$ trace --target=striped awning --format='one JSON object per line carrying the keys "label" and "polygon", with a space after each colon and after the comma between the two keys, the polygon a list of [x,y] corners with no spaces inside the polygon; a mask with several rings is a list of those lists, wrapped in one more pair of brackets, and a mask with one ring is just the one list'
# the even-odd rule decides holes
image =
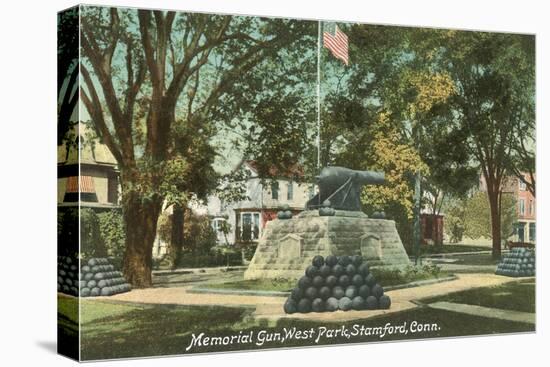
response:
{"label": "striped awning", "polygon": [[[93,180],[92,176],[80,176],[80,192],[85,193],[95,193],[95,189]],[[78,176],[72,176],[67,178],[67,186],[66,193],[75,193],[79,192],[78,181]]]}

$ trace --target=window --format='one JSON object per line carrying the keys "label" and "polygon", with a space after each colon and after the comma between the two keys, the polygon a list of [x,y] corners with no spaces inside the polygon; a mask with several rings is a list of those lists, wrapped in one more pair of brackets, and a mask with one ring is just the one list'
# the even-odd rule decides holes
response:
{"label": "window", "polygon": [[273,200],[278,200],[279,195],[279,184],[277,181],[273,181],[271,184],[271,195]]}
{"label": "window", "polygon": [[287,199],[288,201],[292,201],[293,199],[293,183],[294,182],[290,181],[287,186]]}
{"label": "window", "polygon": [[529,223],[529,241],[531,242],[535,242],[536,238],[536,223]]}
{"label": "window", "polygon": [[519,202],[519,214],[521,215],[525,215],[525,199],[520,199]]}
{"label": "window", "polygon": [[520,222],[518,223],[517,224],[517,237],[519,242],[524,242],[525,237],[524,233],[525,231],[524,227],[524,223]]}
{"label": "window", "polygon": [[223,230],[225,219],[217,218],[212,221],[212,226],[215,232],[223,232]]}
{"label": "window", "polygon": [[260,220],[259,213],[255,212],[242,212],[240,215],[240,232],[241,234],[240,239],[243,241],[251,241],[258,240],[260,236]]}
{"label": "window", "polygon": [[526,191],[526,186],[525,182],[521,181],[523,180],[518,179],[519,181],[519,187],[520,191]]}
{"label": "window", "polygon": [[529,203],[529,215],[534,215],[534,204],[533,200],[530,200]]}

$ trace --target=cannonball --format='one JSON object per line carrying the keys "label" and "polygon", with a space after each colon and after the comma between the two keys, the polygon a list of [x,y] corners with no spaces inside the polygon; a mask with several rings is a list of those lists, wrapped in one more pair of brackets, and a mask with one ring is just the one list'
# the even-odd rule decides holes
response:
{"label": "cannonball", "polygon": [[339,309],[339,304],[338,299],[334,298],[335,297],[331,297],[327,299],[325,306],[326,311],[333,312]]}
{"label": "cannonball", "polygon": [[90,260],[89,258],[88,265],[91,267],[98,265],[98,263],[96,259],[95,258],[91,258]]}
{"label": "cannonball", "polygon": [[351,263],[357,268],[361,265],[363,261],[363,257],[360,255],[353,255],[351,258]]}
{"label": "cannonball", "polygon": [[97,286],[100,288],[106,287],[108,285],[107,282],[108,284],[107,280],[101,280],[97,282]]}
{"label": "cannonball", "polygon": [[356,286],[352,285],[349,285],[345,290],[345,296],[351,299],[352,299],[358,295],[358,291]]}
{"label": "cannonball", "polygon": [[356,267],[352,264],[348,264],[345,268],[345,273],[350,277],[351,277],[356,274]]}
{"label": "cannonball", "polygon": [[110,287],[106,287],[101,289],[100,294],[102,296],[112,296],[110,295],[114,294],[114,290]]}
{"label": "cannonball", "polygon": [[326,278],[326,283],[325,281],[326,286],[330,287],[331,288],[337,285],[338,281],[338,278],[336,276],[332,275],[331,275]]}
{"label": "cannonball", "polygon": [[312,280],[310,277],[306,276],[302,276],[299,280],[298,282],[298,286],[303,289],[305,289],[311,286],[312,284]]}
{"label": "cannonball", "polygon": [[348,265],[351,261],[350,257],[346,255],[341,255],[343,256],[338,257],[338,264],[342,265],[344,267]]}
{"label": "cannonball", "polygon": [[297,308],[299,313],[307,313],[311,311],[311,300],[307,298],[303,298],[298,302],[298,306]]}
{"label": "cannonball", "polygon": [[312,300],[315,298],[317,298],[318,293],[317,288],[311,286],[307,288],[304,293],[305,297],[310,298],[308,299]]}
{"label": "cannonball", "polygon": [[357,310],[363,310],[365,307],[365,302],[364,298],[360,296],[357,296],[352,299],[352,309]]}
{"label": "cannonball", "polygon": [[56,278],[58,278],[58,282],[59,284],[63,284],[64,282],[63,277],[59,276]]}
{"label": "cannonball", "polygon": [[363,297],[365,300],[369,295],[370,297],[371,293],[370,289],[368,285],[364,284],[358,288],[358,292],[359,296]]}
{"label": "cannonball", "polygon": [[72,286],[73,285],[73,281],[69,278],[65,278],[65,282],[64,283],[69,286]]}
{"label": "cannonball", "polygon": [[79,268],[74,264],[72,265],[70,265],[70,269],[73,273],[74,272]]}
{"label": "cannonball", "polygon": [[312,311],[315,312],[324,312],[325,310],[325,302],[320,298],[315,298],[312,302]]}
{"label": "cannonball", "polygon": [[62,284],[62,291],[67,294],[68,294],[70,290],[70,287],[68,285],[64,284],[63,286]]}
{"label": "cannonball", "polygon": [[297,302],[298,301],[303,297],[303,292],[302,288],[296,287],[291,292],[290,298],[291,298]]}
{"label": "cannonball", "polygon": [[379,308],[382,309],[389,309],[391,305],[391,301],[390,297],[386,295],[382,295],[379,299],[378,301],[379,303]]}
{"label": "cannonball", "polygon": [[328,266],[332,267],[338,263],[338,258],[334,255],[330,255],[326,257],[325,262]]}
{"label": "cannonball", "polygon": [[345,275],[341,275],[338,280],[338,284],[343,287],[348,287],[346,286],[350,285],[350,277],[348,275],[344,274]]}
{"label": "cannonball", "polygon": [[297,312],[297,304],[295,300],[291,298],[288,298],[283,307],[285,313],[290,314]]}
{"label": "cannonball", "polygon": [[63,270],[59,270],[58,273],[60,276],[65,277],[67,274],[67,272]]}
{"label": "cannonball", "polygon": [[71,265],[73,261],[72,261],[71,257],[66,257],[65,260],[66,264],[70,265],[70,263]]}
{"label": "cannonball", "polygon": [[320,275],[325,278],[329,276],[331,274],[331,270],[332,270],[331,266],[329,266],[325,264],[319,268],[319,275]]}
{"label": "cannonball", "polygon": [[328,286],[325,286],[321,287],[318,293],[319,297],[323,299],[328,299],[331,295],[332,294],[331,290]]}
{"label": "cannonball", "polygon": [[324,265],[325,261],[322,255],[316,255],[312,260],[312,265],[313,265],[319,268],[320,267],[323,265]]}
{"label": "cannonball", "polygon": [[374,285],[371,290],[373,295],[378,298],[380,298],[384,293],[384,291],[381,285],[377,283],[377,284]]}
{"label": "cannonball", "polygon": [[93,279],[94,275],[93,273],[86,273],[84,276],[84,280],[87,280],[88,281]]}
{"label": "cannonball", "polygon": [[313,286],[319,288],[323,286],[325,282],[325,280],[322,276],[318,275],[313,278]]}
{"label": "cannonball", "polygon": [[365,305],[366,309],[371,310],[377,309],[378,307],[378,299],[374,296],[370,295],[372,296],[367,297],[365,301]]}
{"label": "cannonball", "polygon": [[367,276],[369,273],[369,267],[367,263],[365,262],[364,262],[358,267],[357,271],[359,275],[360,274],[364,276]]}
{"label": "cannonball", "polygon": [[86,287],[82,288],[81,287],[80,296],[85,297],[91,296],[90,295],[90,289]]}
{"label": "cannonball", "polygon": [[95,297],[100,295],[100,290],[101,292],[100,288],[96,287],[92,288],[90,292],[90,296]]}
{"label": "cannonball", "polygon": [[319,274],[319,269],[317,266],[311,265],[307,267],[305,273],[308,277],[312,278],[312,279]]}
{"label": "cannonball", "polygon": [[75,279],[76,278],[76,274],[74,272],[70,271],[68,272],[67,273],[67,277],[71,279]]}
{"label": "cannonball", "polygon": [[87,287],[91,289],[97,287],[97,281],[93,280],[91,280],[87,282]]}
{"label": "cannonball", "polygon": [[340,286],[337,286],[333,288],[332,292],[332,296],[337,299],[341,299],[345,294],[345,293],[344,289]]}
{"label": "cannonball", "polygon": [[376,280],[374,276],[373,275],[369,273],[365,278],[365,285],[366,283],[369,287],[373,287],[376,283]]}
{"label": "cannonball", "polygon": [[350,298],[346,297],[341,297],[343,298],[339,299],[339,309],[343,311],[347,311],[351,309],[352,305],[352,301]]}
{"label": "cannonball", "polygon": [[86,273],[90,271],[90,267],[87,265],[82,266],[82,270],[81,268],[82,273]]}
{"label": "cannonball", "polygon": [[351,283],[356,286],[359,287],[364,284],[364,280],[362,276],[358,274],[355,274],[352,278]]}
{"label": "cannonball", "polygon": [[344,274],[344,270],[345,270],[343,266],[339,264],[337,264],[332,267],[332,274],[338,277]]}

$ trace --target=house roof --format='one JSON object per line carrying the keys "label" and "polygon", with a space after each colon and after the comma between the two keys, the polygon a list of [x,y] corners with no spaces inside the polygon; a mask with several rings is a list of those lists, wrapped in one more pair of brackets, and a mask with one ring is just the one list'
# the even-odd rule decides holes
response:
{"label": "house roof", "polygon": [[[79,124],[72,127],[69,133],[74,136],[78,133],[81,146],[80,153],[80,164],[86,164],[99,165],[116,166],[117,163],[114,157],[106,145],[100,142],[91,129],[85,124],[81,122]],[[67,142],[64,142],[62,145],[58,146],[58,164],[62,164],[66,165],[79,163],[78,148],[75,144],[69,146],[68,151],[67,150]]]}
{"label": "house roof", "polygon": [[[304,170],[302,166],[298,164],[294,164],[287,167],[283,170],[279,169],[278,167],[274,166],[269,167],[268,172],[268,177],[280,177],[287,178],[300,177],[300,178],[304,177]],[[259,176],[259,165],[257,161],[253,160],[249,160],[244,163]]]}

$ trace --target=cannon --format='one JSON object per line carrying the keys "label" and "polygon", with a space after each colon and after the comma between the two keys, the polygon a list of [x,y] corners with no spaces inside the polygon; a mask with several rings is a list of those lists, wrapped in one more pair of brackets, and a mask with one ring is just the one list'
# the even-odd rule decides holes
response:
{"label": "cannon", "polygon": [[360,196],[361,188],[365,185],[377,185],[385,183],[385,177],[383,172],[354,170],[343,167],[332,166],[323,168],[317,178],[319,192],[307,202],[306,209],[315,209],[320,208],[330,203],[330,207],[338,210],[361,211]]}

